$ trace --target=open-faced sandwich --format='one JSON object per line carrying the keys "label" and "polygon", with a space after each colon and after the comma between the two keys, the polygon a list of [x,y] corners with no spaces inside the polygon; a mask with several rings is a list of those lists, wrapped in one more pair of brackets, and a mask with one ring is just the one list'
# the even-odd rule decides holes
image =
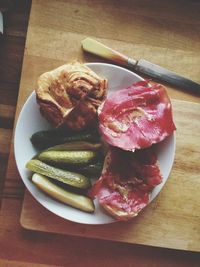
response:
{"label": "open-faced sandwich", "polygon": [[149,203],[150,195],[154,187],[162,182],[162,178],[154,149],[152,145],[164,140],[167,136],[171,135],[175,129],[172,117],[172,110],[169,98],[164,87],[160,85],[150,85],[145,80],[134,84],[127,88],[117,91],[109,96],[102,105],[99,110],[99,128],[104,140],[110,145],[105,161],[103,171],[100,178],[93,187],[91,191],[91,195],[98,198],[99,202],[106,211],[119,220],[127,220],[135,216]]}

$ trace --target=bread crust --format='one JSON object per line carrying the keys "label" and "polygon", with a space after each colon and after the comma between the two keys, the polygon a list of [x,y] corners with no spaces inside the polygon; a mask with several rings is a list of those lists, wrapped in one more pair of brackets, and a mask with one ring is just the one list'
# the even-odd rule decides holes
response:
{"label": "bread crust", "polygon": [[57,127],[65,123],[74,130],[80,130],[87,127],[89,125],[96,119],[97,113],[97,109],[106,97],[107,91],[107,80],[100,77],[87,66],[76,61],[75,63],[63,65],[55,69],[41,75],[38,80],[38,85],[36,89],[36,98],[42,114],[53,126]]}
{"label": "bread crust", "polygon": [[108,213],[119,221],[126,221],[131,219],[132,218],[133,218],[139,214],[137,213],[136,213],[132,211],[133,212],[128,212],[124,210],[117,209],[107,204],[103,203],[101,205]]}

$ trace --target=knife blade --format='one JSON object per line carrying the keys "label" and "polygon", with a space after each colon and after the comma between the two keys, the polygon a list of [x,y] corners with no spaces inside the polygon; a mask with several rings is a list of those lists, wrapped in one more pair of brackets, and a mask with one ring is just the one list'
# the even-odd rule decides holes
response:
{"label": "knife blade", "polygon": [[0,34],[4,35],[3,34],[3,15],[1,11],[0,12]]}
{"label": "knife blade", "polygon": [[87,38],[82,41],[82,48],[86,51],[107,59],[124,66],[132,69],[136,71],[157,79],[168,83],[182,89],[187,90],[191,92],[200,93],[200,84],[187,78],[181,76],[172,71],[171,71],[160,66],[150,62],[144,59],[136,60],[120,53],[91,38]]}

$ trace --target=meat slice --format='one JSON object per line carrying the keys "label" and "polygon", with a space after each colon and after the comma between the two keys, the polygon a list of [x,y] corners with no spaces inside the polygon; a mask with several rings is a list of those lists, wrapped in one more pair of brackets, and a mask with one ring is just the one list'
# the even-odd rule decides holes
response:
{"label": "meat slice", "polygon": [[90,193],[90,196],[97,197],[101,206],[110,214],[118,220],[127,220],[136,216],[149,202],[150,194],[155,187],[162,182],[162,177],[159,168],[156,155],[153,150],[153,147],[133,152],[128,152],[111,146],[106,157],[103,171],[99,180],[94,184]]}
{"label": "meat slice", "polygon": [[159,84],[149,85],[147,81],[140,81],[127,88],[115,92],[108,97],[99,109],[99,128],[105,141],[111,145],[127,150],[134,151],[135,149],[139,149],[149,147],[153,144],[164,140],[167,136],[171,135],[176,128],[173,121],[171,103],[164,87]]}

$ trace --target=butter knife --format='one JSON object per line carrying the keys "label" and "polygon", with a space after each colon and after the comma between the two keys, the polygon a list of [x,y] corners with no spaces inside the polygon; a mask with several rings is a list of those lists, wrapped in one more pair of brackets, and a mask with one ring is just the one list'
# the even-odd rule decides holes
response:
{"label": "butter knife", "polygon": [[1,11],[0,12],[0,36],[2,34],[3,36],[3,15]]}
{"label": "butter knife", "polygon": [[87,38],[82,41],[82,48],[86,51],[107,59],[126,67],[128,67],[136,71],[165,82],[185,90],[189,90],[191,92],[200,93],[200,84],[187,78],[181,76],[177,74],[158,65],[152,63],[144,59],[136,60],[120,53],[91,38]]}

